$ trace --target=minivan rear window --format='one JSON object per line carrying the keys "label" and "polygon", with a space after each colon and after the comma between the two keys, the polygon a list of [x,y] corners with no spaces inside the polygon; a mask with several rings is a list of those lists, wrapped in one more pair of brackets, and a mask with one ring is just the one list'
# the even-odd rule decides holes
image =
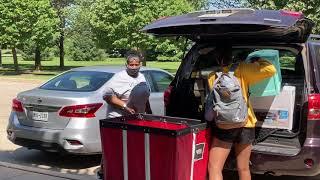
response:
{"label": "minivan rear window", "polygon": [[68,91],[83,92],[87,92],[94,91],[98,89],[110,79],[113,75],[113,73],[104,72],[90,71],[69,71],[67,72],[62,74],[50,80],[39,88],[42,89],[52,90],[63,91]]}

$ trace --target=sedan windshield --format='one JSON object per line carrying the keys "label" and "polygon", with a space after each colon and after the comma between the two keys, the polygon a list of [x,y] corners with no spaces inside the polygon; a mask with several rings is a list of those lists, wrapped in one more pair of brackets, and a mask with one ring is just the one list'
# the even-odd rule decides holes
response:
{"label": "sedan windshield", "polygon": [[113,73],[104,72],[88,71],[69,71],[67,72],[62,74],[52,79],[40,87],[40,89],[55,90],[62,91],[66,91],[85,92],[94,91],[98,89],[110,79],[113,75]]}

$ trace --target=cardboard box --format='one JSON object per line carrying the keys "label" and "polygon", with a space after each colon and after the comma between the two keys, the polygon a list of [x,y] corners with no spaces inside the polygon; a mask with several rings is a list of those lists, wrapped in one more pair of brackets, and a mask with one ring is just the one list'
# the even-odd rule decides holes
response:
{"label": "cardboard box", "polygon": [[291,130],[293,125],[293,119],[295,103],[296,86],[283,86],[279,95],[274,96],[254,97],[249,97],[256,116],[258,120],[256,126],[266,128],[273,128],[286,129]]}

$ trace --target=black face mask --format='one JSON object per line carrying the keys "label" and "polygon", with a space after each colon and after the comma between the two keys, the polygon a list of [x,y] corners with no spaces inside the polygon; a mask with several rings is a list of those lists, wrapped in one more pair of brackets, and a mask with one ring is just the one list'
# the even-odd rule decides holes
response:
{"label": "black face mask", "polygon": [[130,68],[127,66],[126,70],[128,74],[129,75],[133,77],[137,77],[140,70],[140,67],[136,68]]}

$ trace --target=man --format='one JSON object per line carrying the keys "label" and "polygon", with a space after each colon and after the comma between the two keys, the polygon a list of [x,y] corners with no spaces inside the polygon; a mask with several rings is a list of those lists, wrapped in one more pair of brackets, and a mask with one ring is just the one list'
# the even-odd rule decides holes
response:
{"label": "man", "polygon": [[[117,73],[107,82],[106,86],[106,90],[105,94],[103,98],[108,103],[107,112],[107,118],[113,118],[125,115],[133,114],[138,113],[145,113],[152,114],[149,101],[150,92],[150,88],[143,74],[139,72],[141,65],[141,59],[139,55],[131,53],[127,56],[126,63],[126,69]],[[103,168],[103,159],[101,162],[101,169],[97,172],[98,178],[103,179],[102,166]]]}
{"label": "man", "polygon": [[151,113],[151,110],[149,102],[150,89],[143,74],[139,72],[141,65],[141,59],[138,55],[134,54],[129,54],[127,57],[126,66],[126,70],[121,71],[117,73],[107,82],[107,86],[106,91],[104,98],[109,105],[107,111],[107,118],[111,118],[129,114],[140,113]]}

